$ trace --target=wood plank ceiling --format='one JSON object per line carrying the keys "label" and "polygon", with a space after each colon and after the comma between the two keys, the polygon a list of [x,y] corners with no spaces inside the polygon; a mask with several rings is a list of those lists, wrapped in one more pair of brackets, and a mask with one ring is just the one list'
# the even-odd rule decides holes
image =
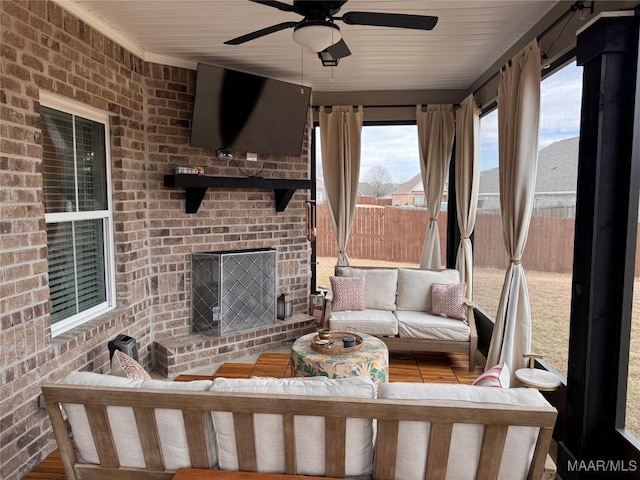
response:
{"label": "wood plank ceiling", "polygon": [[466,89],[555,5],[558,0],[456,0],[442,1],[420,0],[349,0],[338,15],[351,11],[364,11],[432,15],[440,18],[434,30],[426,31],[338,24],[353,55],[342,59],[336,68],[323,67],[315,54],[300,47],[291,38],[292,28],[237,46],[223,45],[225,40],[281,22],[302,20],[297,14],[242,0],[55,0],[60,4],[94,26],[99,27],[117,41],[148,60],[194,68],[197,62],[204,62],[297,83],[301,81],[316,91],[421,90],[426,89]]}

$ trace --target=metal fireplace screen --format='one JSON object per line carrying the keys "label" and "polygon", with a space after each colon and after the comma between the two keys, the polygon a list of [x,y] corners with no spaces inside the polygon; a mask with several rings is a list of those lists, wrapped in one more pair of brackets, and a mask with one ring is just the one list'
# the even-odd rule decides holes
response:
{"label": "metal fireplace screen", "polygon": [[220,336],[274,324],[276,320],[277,256],[277,251],[273,249],[258,249],[196,253],[192,254],[192,332]]}

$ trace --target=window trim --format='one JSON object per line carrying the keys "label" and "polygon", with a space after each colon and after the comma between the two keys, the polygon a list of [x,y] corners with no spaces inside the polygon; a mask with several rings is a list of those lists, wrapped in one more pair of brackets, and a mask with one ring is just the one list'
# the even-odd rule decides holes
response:
{"label": "window trim", "polygon": [[59,223],[73,221],[102,219],[104,240],[105,289],[106,300],[100,304],[78,313],[63,320],[50,324],[52,337],[55,337],[110,311],[116,307],[116,297],[115,252],[113,212],[110,141],[110,135],[109,114],[86,105],[44,91],[40,91],[40,105],[49,108],[99,123],[104,126],[105,154],[105,162],[107,206],[107,210],[96,210],[85,212],[71,212],[45,213],[45,223]]}

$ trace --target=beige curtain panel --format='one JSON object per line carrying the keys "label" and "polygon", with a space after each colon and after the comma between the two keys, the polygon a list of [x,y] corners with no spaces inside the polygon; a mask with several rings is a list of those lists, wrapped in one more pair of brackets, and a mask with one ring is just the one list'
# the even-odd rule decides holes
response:
{"label": "beige curtain panel", "polygon": [[319,113],[324,186],[334,233],[339,249],[339,254],[337,260],[339,266],[349,265],[349,258],[347,254],[347,245],[355,213],[360,169],[361,133],[363,121],[363,110],[361,106],[355,111],[352,106],[333,106],[328,114],[322,106]]}
{"label": "beige curtain panel", "polygon": [[538,158],[538,133],[540,104],[541,60],[539,46],[535,40],[512,59],[501,74],[498,90],[499,172],[500,196],[504,243],[510,260],[506,273],[487,360],[486,369],[505,361],[512,373],[526,365],[522,355],[531,349],[531,312],[527,284],[521,260],[524,252],[533,207]]}
{"label": "beige curtain panel", "polygon": [[418,104],[416,112],[422,180],[425,192],[425,200],[429,213],[429,224],[427,230],[421,258],[420,269],[442,269],[441,252],[437,219],[441,205],[442,197],[448,174],[452,151],[455,128],[453,105],[428,105],[426,113],[422,110],[422,106]]}
{"label": "beige curtain panel", "polygon": [[479,138],[480,128],[479,111],[473,95],[469,95],[461,104],[456,113],[455,183],[457,220],[460,232],[460,242],[456,259],[456,268],[460,273],[461,282],[467,282],[467,299],[473,300],[473,252],[470,237],[474,230],[475,224],[479,189],[480,161]]}

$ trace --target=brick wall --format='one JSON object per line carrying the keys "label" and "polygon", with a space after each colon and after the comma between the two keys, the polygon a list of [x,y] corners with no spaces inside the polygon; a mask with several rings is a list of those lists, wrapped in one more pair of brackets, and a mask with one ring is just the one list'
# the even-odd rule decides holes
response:
{"label": "brick wall", "polygon": [[[0,478],[11,480],[20,478],[55,448],[45,411],[36,407],[41,382],[55,382],[72,370],[109,371],[106,342],[122,332],[138,339],[141,362],[150,368],[153,339],[187,334],[189,319],[189,252],[256,247],[276,247],[280,253],[278,269],[280,289],[293,295],[297,312],[302,312],[308,293],[309,250],[304,231],[304,192],[297,192],[285,212],[275,213],[272,192],[256,190],[210,190],[197,214],[185,215],[183,190],[163,188],[163,176],[174,163],[206,165],[210,174],[239,175],[235,167],[213,157],[211,151],[189,147],[188,137],[195,76],[193,71],[144,62],[53,3],[45,0],[0,1],[0,184],[0,369]],[[48,296],[46,231],[44,216],[41,167],[42,152],[38,95],[42,89],[110,113],[112,176],[116,250],[117,310],[55,338],[51,338]],[[260,156],[258,163],[239,160],[240,166],[250,172],[265,161],[263,176],[306,178],[308,167],[307,144],[302,158]]]}

